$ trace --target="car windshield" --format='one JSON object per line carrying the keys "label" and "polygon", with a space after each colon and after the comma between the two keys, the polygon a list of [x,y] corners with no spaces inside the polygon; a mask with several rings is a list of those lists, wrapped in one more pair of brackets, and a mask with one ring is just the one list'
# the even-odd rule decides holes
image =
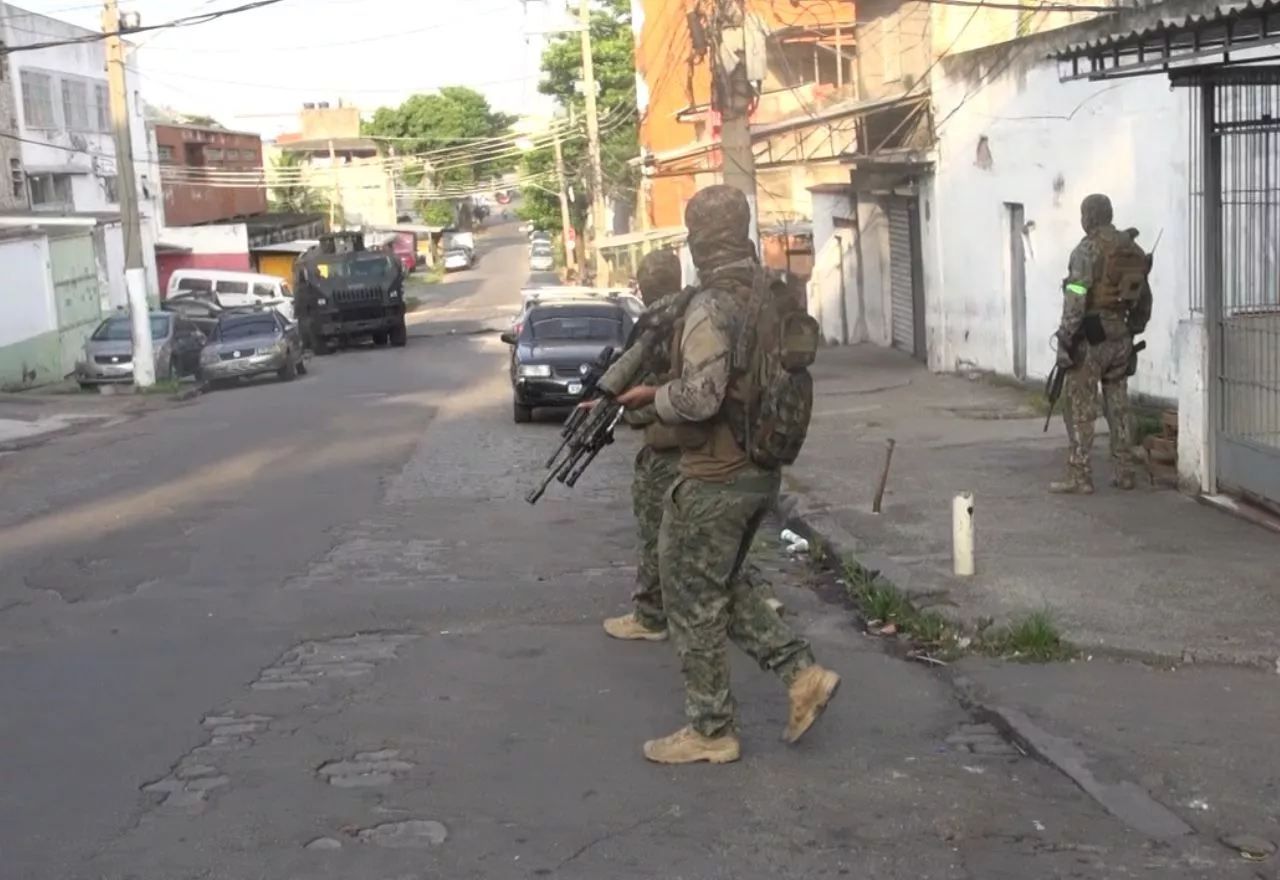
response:
{"label": "car windshield", "polygon": [[[97,341],[124,341],[132,339],[132,331],[131,318],[127,317],[113,317],[104,322],[96,329],[91,338]],[[152,339],[159,339],[168,337],[170,320],[168,316],[160,316],[152,315],[150,319]]]}
{"label": "car windshield", "polygon": [[566,315],[535,320],[530,327],[533,338],[539,341],[560,341],[575,340],[600,341],[622,339],[622,320],[593,316],[580,316]]}
{"label": "car windshield", "polygon": [[222,341],[231,341],[262,336],[273,335],[280,329],[274,318],[268,315],[225,321],[217,327],[217,340]]}
{"label": "car windshield", "polygon": [[546,246],[532,248],[532,255],[536,257],[548,257],[552,256],[552,251],[550,247]]}

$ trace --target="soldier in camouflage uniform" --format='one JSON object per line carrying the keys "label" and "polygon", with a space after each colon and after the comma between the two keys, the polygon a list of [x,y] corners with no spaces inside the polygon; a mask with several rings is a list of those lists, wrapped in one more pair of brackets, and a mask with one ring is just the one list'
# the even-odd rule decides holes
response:
{"label": "soldier in camouflage uniform", "polygon": [[1062,318],[1057,334],[1058,364],[1068,370],[1063,387],[1063,414],[1069,441],[1067,479],[1050,484],[1051,492],[1066,494],[1093,494],[1091,455],[1098,412],[1098,389],[1100,384],[1114,469],[1112,486],[1131,490],[1135,484],[1127,378],[1135,368],[1134,335],[1143,332],[1151,312],[1151,292],[1143,274],[1138,295],[1125,301],[1117,293],[1117,280],[1105,271],[1116,253],[1138,254],[1150,269],[1150,262],[1133,243],[1137,229],[1121,231],[1114,228],[1112,204],[1107,196],[1095,193],[1082,200],[1081,220],[1085,235],[1070,255],[1068,275],[1063,284],[1064,298]]}
{"label": "soldier in camouflage uniform", "polygon": [[[659,571],[658,542],[665,494],[678,476],[679,447],[674,428],[658,422],[653,405],[637,410],[627,410],[623,418],[633,429],[644,430],[644,443],[635,460],[632,488],[632,500],[638,535],[637,584],[632,596],[634,610],[628,614],[605,619],[604,630],[612,637],[625,640],[663,641],[668,637],[667,621],[663,606]],[[636,278],[641,297],[647,306],[651,306],[661,298],[678,292],[681,287],[681,267],[678,255],[674,251],[662,250],[647,254],[640,263]],[[742,577],[759,582],[761,589],[766,589],[762,573],[749,561],[743,565]],[[640,384],[658,385],[672,376],[648,374]],[[766,600],[779,613],[783,612],[782,603],[772,597]],[[659,355],[654,360],[670,360]]]}
{"label": "soldier in camouflage uniform", "polygon": [[681,449],[679,475],[666,495],[659,541],[660,570],[663,600],[685,680],[687,726],[671,735],[644,743],[645,758],[663,764],[735,762],[740,757],[736,707],[730,688],[727,643],[730,639],[766,669],[774,671],[788,686],[791,710],[783,739],[794,743],[812,726],[836,692],[841,677],[817,665],[809,645],[770,608],[758,583],[737,576],[763,518],[772,508],[780,488],[781,472],[758,468],[735,438],[727,404],[744,399],[740,373],[730,370],[730,356],[743,322],[746,306],[762,272],[749,237],[751,210],[744,194],[722,184],[701,190],[688,204],[685,217],[690,251],[700,279],[700,291],[690,300],[674,349],[673,379],[659,386],[629,388],[618,400],[630,409],[653,404],[660,422],[676,427]]}

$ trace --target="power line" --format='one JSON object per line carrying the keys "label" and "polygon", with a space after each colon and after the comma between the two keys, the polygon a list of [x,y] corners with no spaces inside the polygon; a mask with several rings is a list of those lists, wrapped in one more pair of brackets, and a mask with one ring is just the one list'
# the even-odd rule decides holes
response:
{"label": "power line", "polygon": [[108,33],[89,33],[84,36],[39,42],[18,46],[0,48],[0,56],[72,45],[101,42],[109,38],[132,36],[143,33],[191,26],[208,23],[223,18],[275,5],[285,0],[250,0],[252,1],[229,9],[191,15],[154,25],[148,25],[131,28],[120,28]]}

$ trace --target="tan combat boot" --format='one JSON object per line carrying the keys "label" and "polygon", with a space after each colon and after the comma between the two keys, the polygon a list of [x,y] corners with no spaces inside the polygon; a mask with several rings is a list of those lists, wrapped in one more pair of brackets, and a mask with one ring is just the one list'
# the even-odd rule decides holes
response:
{"label": "tan combat boot", "polygon": [[840,686],[841,678],[836,672],[814,665],[802,670],[789,687],[790,711],[789,720],[782,739],[793,744],[808,731],[822,714]]}
{"label": "tan combat boot", "polygon": [[1131,490],[1135,488],[1136,484],[1134,472],[1128,471],[1126,472],[1119,472],[1114,475],[1111,481],[1111,485],[1116,488],[1123,490]]}
{"label": "tan combat boot", "polygon": [[1095,492],[1091,476],[1071,472],[1065,480],[1052,482],[1049,486],[1049,492],[1056,494],[1068,494],[1091,495]]}
{"label": "tan combat boot", "polygon": [[787,610],[783,602],[775,598],[770,597],[765,600],[766,603],[779,617],[786,616]]}
{"label": "tan combat boot", "polygon": [[611,637],[622,640],[629,640],[664,641],[669,637],[668,629],[654,630],[645,627],[637,618],[633,612],[625,615],[606,619],[603,624],[605,632]]}
{"label": "tan combat boot", "polygon": [[652,762],[671,765],[704,762],[715,764],[731,763],[740,759],[741,753],[740,742],[736,735],[727,732],[715,738],[702,736],[690,727],[685,727],[671,735],[646,742],[643,747],[644,758]]}

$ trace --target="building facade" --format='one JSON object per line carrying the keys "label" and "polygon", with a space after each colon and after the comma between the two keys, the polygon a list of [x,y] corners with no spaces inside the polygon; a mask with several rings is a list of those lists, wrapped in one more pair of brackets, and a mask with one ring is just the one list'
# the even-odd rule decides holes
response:
{"label": "building facade", "polygon": [[318,103],[304,105],[299,117],[299,131],[279,137],[269,151],[266,175],[280,208],[287,210],[325,209],[333,226],[394,226],[400,214],[395,174],[392,163],[382,155],[377,142],[361,136],[359,108]]}
{"label": "building facade", "polygon": [[[66,40],[67,44],[9,54],[8,86],[16,106],[20,154],[27,207],[42,214],[119,216],[119,183],[108,99],[105,46],[99,33],[10,5],[0,25],[0,37],[10,48]],[[158,296],[153,247],[159,223],[158,209],[159,187],[150,170],[148,133],[143,116],[139,77],[134,64],[127,64],[126,75],[139,204],[142,221],[143,254],[150,296]],[[108,298],[113,305],[125,305],[123,227],[117,222],[103,227],[110,270]],[[10,168],[10,193],[17,181]]]}
{"label": "building facade", "polygon": [[268,210],[267,191],[261,180],[263,172],[263,148],[261,135],[186,124],[154,123],[152,128],[163,197],[163,225],[168,226],[184,226],[229,221],[264,213]]}
{"label": "building facade", "polygon": [[[13,74],[8,55],[0,55],[0,169],[5,175],[0,187],[0,211],[27,209],[28,204],[26,186],[26,178],[21,150],[20,131],[16,98],[12,83]],[[8,18],[8,6],[0,1],[0,22]],[[0,33],[0,47],[7,45]]]}

